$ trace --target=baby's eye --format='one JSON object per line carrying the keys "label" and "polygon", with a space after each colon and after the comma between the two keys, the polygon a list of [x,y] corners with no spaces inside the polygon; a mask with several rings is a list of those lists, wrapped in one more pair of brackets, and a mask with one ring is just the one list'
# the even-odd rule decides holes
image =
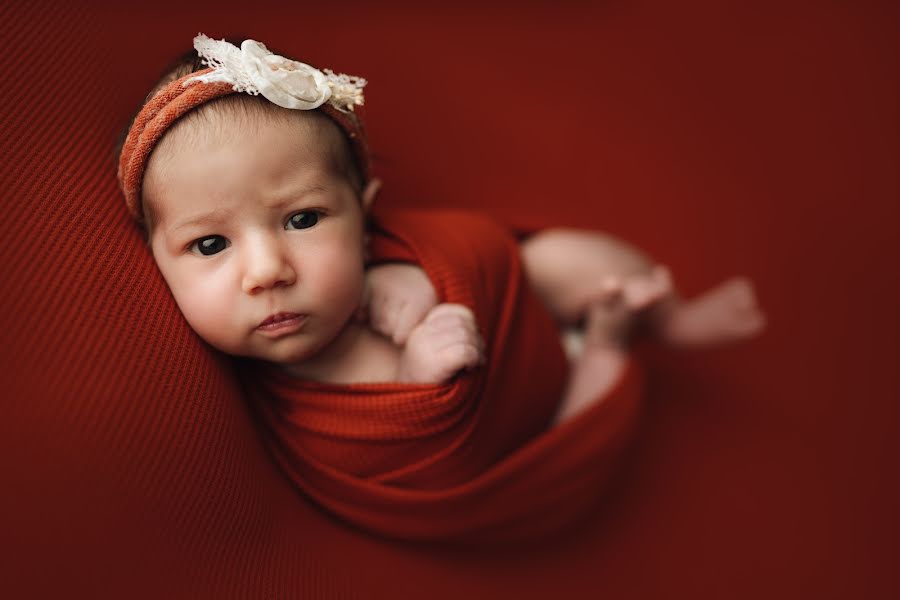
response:
{"label": "baby's eye", "polygon": [[319,217],[319,213],[316,211],[302,211],[292,215],[288,220],[286,225],[286,229],[303,229],[312,227],[317,224]]}
{"label": "baby's eye", "polygon": [[219,253],[227,247],[228,241],[223,237],[219,235],[214,235],[198,239],[193,242],[189,248],[193,251],[195,247],[199,253],[204,256],[210,256]]}

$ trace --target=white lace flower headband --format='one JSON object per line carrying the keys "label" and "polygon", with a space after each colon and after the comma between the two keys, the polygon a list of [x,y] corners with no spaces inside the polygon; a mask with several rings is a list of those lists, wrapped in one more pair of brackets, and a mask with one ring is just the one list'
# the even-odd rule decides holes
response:
{"label": "white lace flower headband", "polygon": [[364,78],[335,73],[328,69],[321,71],[309,65],[274,54],[268,50],[264,44],[254,40],[244,40],[240,48],[223,40],[214,40],[201,33],[194,38],[194,47],[205,64],[213,68],[212,72],[188,79],[183,84],[223,82],[231,84],[235,91],[256,95],[260,94],[276,105],[291,109],[310,110],[317,108],[327,102],[342,112],[352,112],[355,105],[364,105],[363,88],[367,82]]}

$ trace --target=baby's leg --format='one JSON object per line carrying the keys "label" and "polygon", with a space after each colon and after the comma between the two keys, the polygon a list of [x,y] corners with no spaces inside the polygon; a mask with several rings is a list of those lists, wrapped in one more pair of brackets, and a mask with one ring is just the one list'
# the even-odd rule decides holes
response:
{"label": "baby's leg", "polygon": [[604,296],[604,285],[611,278],[624,283],[637,276],[644,276],[643,283],[640,277],[624,288],[626,292],[636,296],[635,301],[648,294],[646,288],[654,295],[652,303],[645,300],[639,316],[649,327],[649,332],[661,341],[678,346],[703,346],[732,341],[754,335],[764,327],[765,319],[758,307],[752,286],[746,278],[731,278],[692,300],[683,300],[669,279],[669,289],[662,295],[658,294],[659,280],[645,276],[655,273],[660,277],[669,278],[668,271],[638,249],[617,238],[597,232],[571,229],[551,229],[534,235],[522,244],[523,263],[532,286],[563,327],[573,327],[583,322],[589,306]]}
{"label": "baby's leg", "polygon": [[637,249],[618,239],[600,232],[572,229],[550,229],[538,233],[524,241],[521,246],[524,267],[533,288],[562,326],[570,327],[579,324],[585,316],[588,306],[605,295],[607,282],[614,280],[620,282],[624,277],[649,273],[655,262]]}
{"label": "baby's leg", "polygon": [[635,314],[655,302],[669,291],[670,282],[657,271],[648,275],[633,275],[621,280],[610,278],[603,284],[603,294],[588,307],[584,319],[584,331],[579,337],[577,350],[567,349],[572,367],[564,394],[555,418],[555,425],[565,421],[602,398],[622,375],[626,359],[629,332]]}

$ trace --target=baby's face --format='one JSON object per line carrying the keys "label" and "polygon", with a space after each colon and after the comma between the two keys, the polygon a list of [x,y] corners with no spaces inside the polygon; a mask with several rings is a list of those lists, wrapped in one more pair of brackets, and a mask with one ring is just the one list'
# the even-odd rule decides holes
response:
{"label": "baby's face", "polygon": [[[144,186],[158,220],[149,239],[154,257],[190,327],[213,346],[232,355],[248,356],[284,364],[295,364],[313,356],[335,339],[359,305],[363,288],[364,266],[364,213],[356,190],[345,177],[337,173],[309,128],[265,119],[250,129],[246,124],[223,125],[224,131],[186,144],[177,134],[163,139],[149,162]],[[271,319],[289,318],[282,326],[263,325]]]}

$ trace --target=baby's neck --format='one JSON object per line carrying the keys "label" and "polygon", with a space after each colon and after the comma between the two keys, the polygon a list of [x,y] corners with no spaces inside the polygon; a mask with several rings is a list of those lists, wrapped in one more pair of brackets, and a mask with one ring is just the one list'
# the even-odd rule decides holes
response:
{"label": "baby's neck", "polygon": [[367,382],[386,382],[395,380],[401,352],[401,348],[373,331],[367,326],[351,319],[344,327],[336,338],[316,355],[298,364],[283,365],[284,369],[294,376],[313,381],[344,384]]}

